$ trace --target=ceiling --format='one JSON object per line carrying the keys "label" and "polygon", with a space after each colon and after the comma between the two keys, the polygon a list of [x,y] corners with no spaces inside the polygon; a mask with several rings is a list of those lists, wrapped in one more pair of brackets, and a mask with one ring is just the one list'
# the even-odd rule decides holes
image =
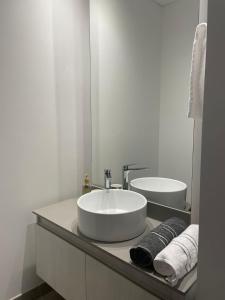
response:
{"label": "ceiling", "polygon": [[169,4],[177,0],[154,0],[157,4],[161,5],[161,6]]}

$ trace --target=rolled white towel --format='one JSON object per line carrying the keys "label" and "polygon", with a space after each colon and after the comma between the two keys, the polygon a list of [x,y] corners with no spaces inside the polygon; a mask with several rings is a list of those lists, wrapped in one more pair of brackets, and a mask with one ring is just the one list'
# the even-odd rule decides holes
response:
{"label": "rolled white towel", "polygon": [[189,226],[186,230],[177,237],[172,240],[170,244],[161,251],[155,258],[153,264],[156,272],[166,277],[166,280],[173,286],[177,285],[178,281],[192,269],[196,265],[198,257],[198,243],[199,225],[194,224]]}
{"label": "rolled white towel", "polygon": [[207,23],[202,23],[197,26],[193,45],[192,60],[191,64],[190,87],[189,110],[188,117],[194,119],[198,118],[202,118],[203,107],[204,93],[205,73],[206,57],[207,32]]}

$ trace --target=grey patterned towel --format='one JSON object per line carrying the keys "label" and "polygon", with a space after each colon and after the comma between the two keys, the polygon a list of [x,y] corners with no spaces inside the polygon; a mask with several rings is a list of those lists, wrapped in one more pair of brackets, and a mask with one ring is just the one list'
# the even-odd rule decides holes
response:
{"label": "grey patterned towel", "polygon": [[182,220],[174,217],[167,220],[154,229],[146,236],[141,240],[139,244],[135,246],[130,249],[130,257],[133,263],[142,267],[151,267],[153,263],[154,259],[158,253],[164,249],[172,240],[174,238],[184,231],[187,227],[186,223]]}

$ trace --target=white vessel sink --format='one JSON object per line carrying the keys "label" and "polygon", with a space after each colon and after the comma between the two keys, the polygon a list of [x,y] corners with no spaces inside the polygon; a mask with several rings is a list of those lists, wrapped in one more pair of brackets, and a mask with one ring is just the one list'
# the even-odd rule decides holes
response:
{"label": "white vessel sink", "polygon": [[179,209],[185,209],[186,205],[186,197],[187,185],[183,182],[167,178],[153,177],[146,177],[144,178],[138,178],[131,181],[130,184],[131,190],[135,191],[142,194],[149,200],[160,204]]}
{"label": "white vessel sink", "polygon": [[147,211],[147,201],[144,196],[135,192],[124,190],[99,190],[84,195],[79,198],[77,203],[78,207],[78,224],[80,232],[84,235],[95,240],[109,242],[123,241],[131,239],[143,233],[146,226],[145,222]]}

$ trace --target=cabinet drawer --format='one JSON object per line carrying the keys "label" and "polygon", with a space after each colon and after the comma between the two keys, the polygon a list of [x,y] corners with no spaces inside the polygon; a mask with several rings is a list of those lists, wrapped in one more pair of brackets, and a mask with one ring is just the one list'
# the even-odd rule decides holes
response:
{"label": "cabinet drawer", "polygon": [[86,280],[87,296],[87,300],[141,300],[160,300],[146,291],[112,270],[103,264],[89,256],[86,256]]}
{"label": "cabinet drawer", "polygon": [[44,229],[38,225],[36,225],[37,241],[36,266],[37,270],[37,274],[55,290],[60,294],[67,300],[86,300],[85,289],[85,254],[81,251],[63,240],[50,232]]}

